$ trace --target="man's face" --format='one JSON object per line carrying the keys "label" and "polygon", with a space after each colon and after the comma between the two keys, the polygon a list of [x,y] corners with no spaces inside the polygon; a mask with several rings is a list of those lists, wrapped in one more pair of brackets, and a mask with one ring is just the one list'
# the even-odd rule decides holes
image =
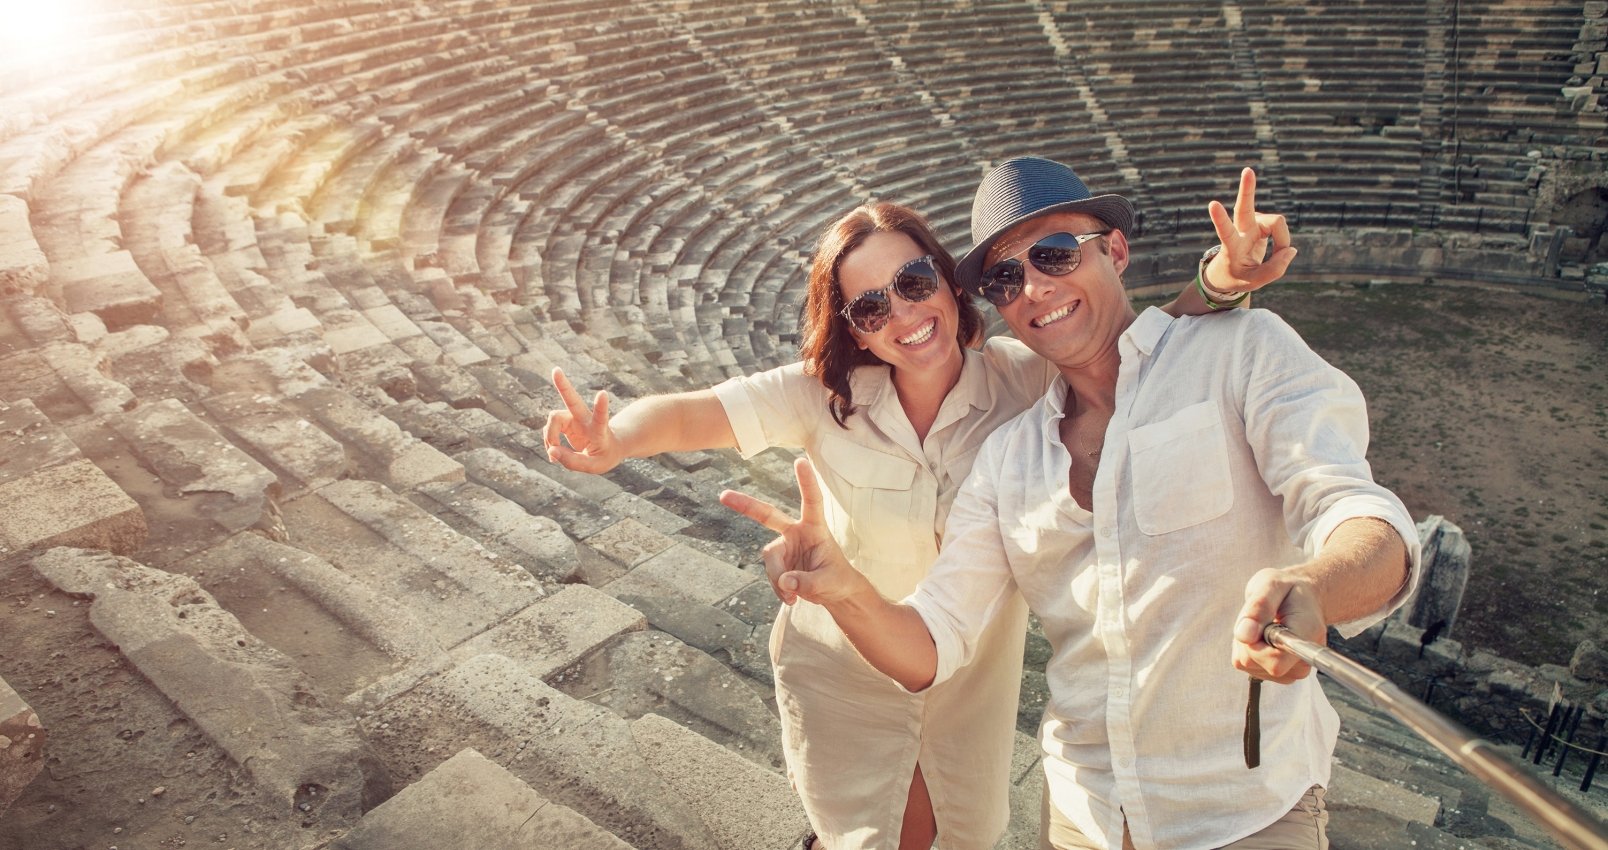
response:
{"label": "man's face", "polygon": [[1128,264],[1128,246],[1120,230],[1082,244],[1080,262],[1072,272],[1061,276],[1048,275],[1026,260],[1026,248],[1045,236],[1059,231],[1077,235],[1108,230],[1108,226],[1094,217],[1079,213],[1056,213],[1029,220],[1005,232],[985,258],[984,269],[1015,255],[1024,261],[1024,286],[1016,299],[997,310],[1019,340],[1057,366],[1072,368],[1082,367],[1112,348],[1135,315],[1120,280]]}

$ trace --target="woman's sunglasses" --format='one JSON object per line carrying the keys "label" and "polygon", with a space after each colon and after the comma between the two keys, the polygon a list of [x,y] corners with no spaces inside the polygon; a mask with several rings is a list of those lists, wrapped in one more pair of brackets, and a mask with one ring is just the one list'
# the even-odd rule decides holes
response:
{"label": "woman's sunglasses", "polygon": [[883,288],[865,291],[849,301],[839,314],[849,322],[854,329],[864,334],[875,334],[885,327],[893,311],[889,291],[895,292],[905,301],[913,303],[928,300],[939,288],[939,277],[930,254],[907,262],[895,272],[892,282]]}
{"label": "woman's sunglasses", "polygon": [[[1075,235],[1067,232],[1058,232],[1047,235],[1025,249],[1027,260],[1043,273],[1054,276],[1064,276],[1075,270],[1081,262],[1081,243],[1109,234],[1109,230]],[[1008,304],[1019,295],[1025,280],[1024,264],[1019,258],[1023,252],[1019,252],[1011,257],[996,263],[982,273],[978,293],[998,307]]]}

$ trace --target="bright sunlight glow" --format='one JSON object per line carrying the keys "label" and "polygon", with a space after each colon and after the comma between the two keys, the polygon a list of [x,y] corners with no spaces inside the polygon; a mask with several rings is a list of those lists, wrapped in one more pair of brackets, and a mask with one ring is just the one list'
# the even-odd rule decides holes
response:
{"label": "bright sunlight glow", "polygon": [[0,67],[31,68],[52,64],[75,50],[88,33],[86,17],[90,3],[85,0],[0,0],[0,63]]}

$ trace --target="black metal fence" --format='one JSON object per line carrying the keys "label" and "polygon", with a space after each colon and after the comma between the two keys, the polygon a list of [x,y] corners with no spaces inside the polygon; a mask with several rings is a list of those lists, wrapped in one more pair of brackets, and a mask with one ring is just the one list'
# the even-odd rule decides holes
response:
{"label": "black metal fence", "polygon": [[1544,725],[1526,711],[1520,711],[1530,728],[1521,757],[1540,767],[1549,756],[1553,761],[1552,776],[1559,777],[1572,754],[1585,759],[1585,771],[1580,787],[1581,792],[1589,791],[1602,759],[1607,753],[1604,748],[1608,743],[1608,731],[1598,730],[1594,747],[1575,740],[1587,711],[1586,705],[1559,700],[1551,706],[1548,717]]}
{"label": "black metal fence", "polygon": [[[1580,787],[1582,791],[1590,790],[1608,744],[1608,725],[1588,718],[1586,707],[1560,700],[1551,705],[1549,718],[1543,724],[1522,707],[1515,710],[1513,700],[1496,696],[1485,689],[1470,687],[1466,681],[1426,673],[1422,669],[1352,650],[1342,642],[1336,642],[1336,651],[1366,663],[1429,706],[1497,741],[1523,746],[1522,759],[1539,766],[1550,762],[1554,776],[1561,776],[1567,764],[1585,764],[1585,772]],[[1594,739],[1593,747],[1584,743]]]}

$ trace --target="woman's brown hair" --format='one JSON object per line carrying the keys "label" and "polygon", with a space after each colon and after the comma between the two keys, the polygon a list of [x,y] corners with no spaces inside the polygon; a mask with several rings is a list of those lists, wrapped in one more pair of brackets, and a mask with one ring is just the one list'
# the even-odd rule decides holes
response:
{"label": "woman's brown hair", "polygon": [[980,342],[984,324],[981,313],[971,298],[954,284],[956,260],[944,249],[924,217],[908,207],[890,202],[880,202],[857,207],[831,225],[823,234],[815,250],[801,322],[802,339],[800,353],[807,374],[817,377],[830,393],[829,409],[836,422],[844,428],[853,408],[850,376],[857,366],[881,364],[886,361],[859,347],[847,322],[839,314],[845,305],[838,277],[843,260],[875,232],[901,232],[913,240],[923,252],[930,253],[941,276],[955,294],[959,315],[957,341],[963,348]]}

